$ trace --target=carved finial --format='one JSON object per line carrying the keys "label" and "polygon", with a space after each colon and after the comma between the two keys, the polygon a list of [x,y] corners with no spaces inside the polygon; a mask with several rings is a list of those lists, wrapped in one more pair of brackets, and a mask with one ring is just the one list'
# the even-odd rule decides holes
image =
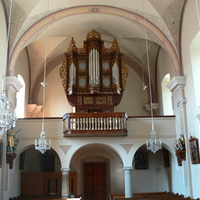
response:
{"label": "carved finial", "polygon": [[87,40],[92,38],[96,38],[101,40],[101,37],[100,32],[99,34],[96,30],[92,30],[92,31],[88,33],[86,38]]}
{"label": "carved finial", "polygon": [[73,52],[78,52],[78,47],[77,49],[76,44],[73,37],[72,37],[69,48],[68,47],[68,52],[75,51]]}
{"label": "carved finial", "polygon": [[116,51],[120,52],[120,47],[119,49],[118,43],[116,37],[115,37],[113,42],[112,43],[112,47],[110,48],[110,52]]}

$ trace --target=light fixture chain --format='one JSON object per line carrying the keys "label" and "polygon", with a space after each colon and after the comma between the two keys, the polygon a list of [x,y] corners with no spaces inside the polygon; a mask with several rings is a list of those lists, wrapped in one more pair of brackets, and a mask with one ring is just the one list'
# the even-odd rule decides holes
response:
{"label": "light fixture chain", "polygon": [[[45,101],[46,85],[46,73],[47,57],[47,48],[48,32],[48,28],[46,29],[45,44],[45,53],[44,57],[45,55],[44,66],[44,77],[43,92],[43,116],[42,129],[44,132],[44,123],[45,107]],[[49,7],[49,0],[47,0],[47,17],[48,19]]]}
{"label": "light fixture chain", "polygon": [[[44,122],[45,106],[45,95],[46,89],[45,91],[46,87],[46,73],[47,57],[47,45],[48,31],[48,27],[46,30],[45,47],[45,51],[44,68],[44,80],[42,86],[43,84],[43,115],[42,126],[42,130],[40,134],[40,137],[37,143],[37,139],[35,139],[35,149],[40,151],[42,154],[46,152],[46,151],[51,149],[51,141],[49,138],[49,143],[47,142],[45,133],[44,128]],[[49,4],[49,0],[47,0],[47,17],[48,19]]]}
{"label": "light fixture chain", "polygon": [[[146,45],[147,57],[147,63],[148,71],[149,83],[149,87],[150,103],[151,114],[152,122],[152,130],[154,130],[154,119],[153,115],[152,100],[152,96],[151,81],[150,67],[149,58],[149,53],[148,48],[149,48],[148,46],[147,33],[146,27],[147,23],[146,25],[146,20],[144,16],[143,17],[145,25],[145,41]],[[144,0],[143,1],[143,8],[145,11],[144,6]]]}
{"label": "light fixture chain", "polygon": [[[146,26],[147,26],[146,20],[144,16],[143,17],[144,20],[145,34],[146,49],[147,55],[147,60],[148,70],[149,86],[150,103],[151,112],[152,126],[151,136],[149,140],[146,140],[146,145],[147,149],[152,151],[154,153],[160,149],[162,149],[162,145],[161,138],[158,142],[156,132],[154,129],[154,120],[153,113],[152,96],[151,79],[150,69],[149,56],[147,34]],[[144,0],[143,1],[143,8],[145,11],[144,6]]]}

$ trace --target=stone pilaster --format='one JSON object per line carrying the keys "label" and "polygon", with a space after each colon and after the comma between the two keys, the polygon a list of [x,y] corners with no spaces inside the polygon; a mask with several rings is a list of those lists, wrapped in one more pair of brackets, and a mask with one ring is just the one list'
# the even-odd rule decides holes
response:
{"label": "stone pilaster", "polygon": [[171,79],[167,86],[168,88],[172,93],[173,103],[174,113],[176,116],[176,127],[177,137],[179,138],[181,133],[182,135],[183,133],[186,143],[185,141],[186,153],[186,162],[183,166],[184,170],[184,175],[183,173],[185,186],[187,189],[187,195],[192,197],[193,194],[192,183],[191,167],[190,162],[190,156],[189,141],[188,143],[189,137],[187,123],[187,115],[186,108],[187,100],[185,96],[185,92],[184,90],[186,82],[186,77],[184,76],[176,76]]}

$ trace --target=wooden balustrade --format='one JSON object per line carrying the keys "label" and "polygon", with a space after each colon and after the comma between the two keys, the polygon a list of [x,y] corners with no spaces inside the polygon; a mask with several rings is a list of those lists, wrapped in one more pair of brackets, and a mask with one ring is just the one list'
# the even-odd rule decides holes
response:
{"label": "wooden balustrade", "polygon": [[127,117],[126,113],[122,113],[117,112],[119,113],[68,113],[63,116],[64,130],[64,136],[126,136],[127,134]]}

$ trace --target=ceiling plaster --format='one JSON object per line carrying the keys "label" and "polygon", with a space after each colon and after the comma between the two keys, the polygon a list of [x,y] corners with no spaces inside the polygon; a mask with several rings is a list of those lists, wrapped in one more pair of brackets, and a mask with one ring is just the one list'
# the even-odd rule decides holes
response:
{"label": "ceiling plaster", "polygon": [[[67,51],[71,37],[74,37],[78,48],[82,47],[87,33],[93,29],[95,29],[101,34],[107,48],[110,48],[113,38],[117,37],[121,51],[135,61],[147,71],[146,54],[146,48],[145,39],[147,36],[149,47],[148,51],[150,58],[151,78],[155,81],[155,72],[157,51],[160,46],[166,49],[170,55],[176,72],[181,69],[178,52],[179,46],[180,23],[182,10],[185,0],[161,0],[146,0],[142,1],[134,0],[125,0],[121,1],[111,0],[85,0],[84,2],[81,0],[68,1],[58,0],[49,0],[49,6],[47,9],[47,0],[36,0],[32,1],[22,0],[13,0],[10,40],[11,49],[10,54],[11,61],[9,67],[11,75],[16,61],[21,51],[27,47],[30,61],[31,77],[31,85],[32,91],[36,85],[43,70],[45,41],[46,35],[48,36],[48,44],[47,61],[50,62],[62,55]],[[6,1],[7,13],[9,10],[9,1]]]}

